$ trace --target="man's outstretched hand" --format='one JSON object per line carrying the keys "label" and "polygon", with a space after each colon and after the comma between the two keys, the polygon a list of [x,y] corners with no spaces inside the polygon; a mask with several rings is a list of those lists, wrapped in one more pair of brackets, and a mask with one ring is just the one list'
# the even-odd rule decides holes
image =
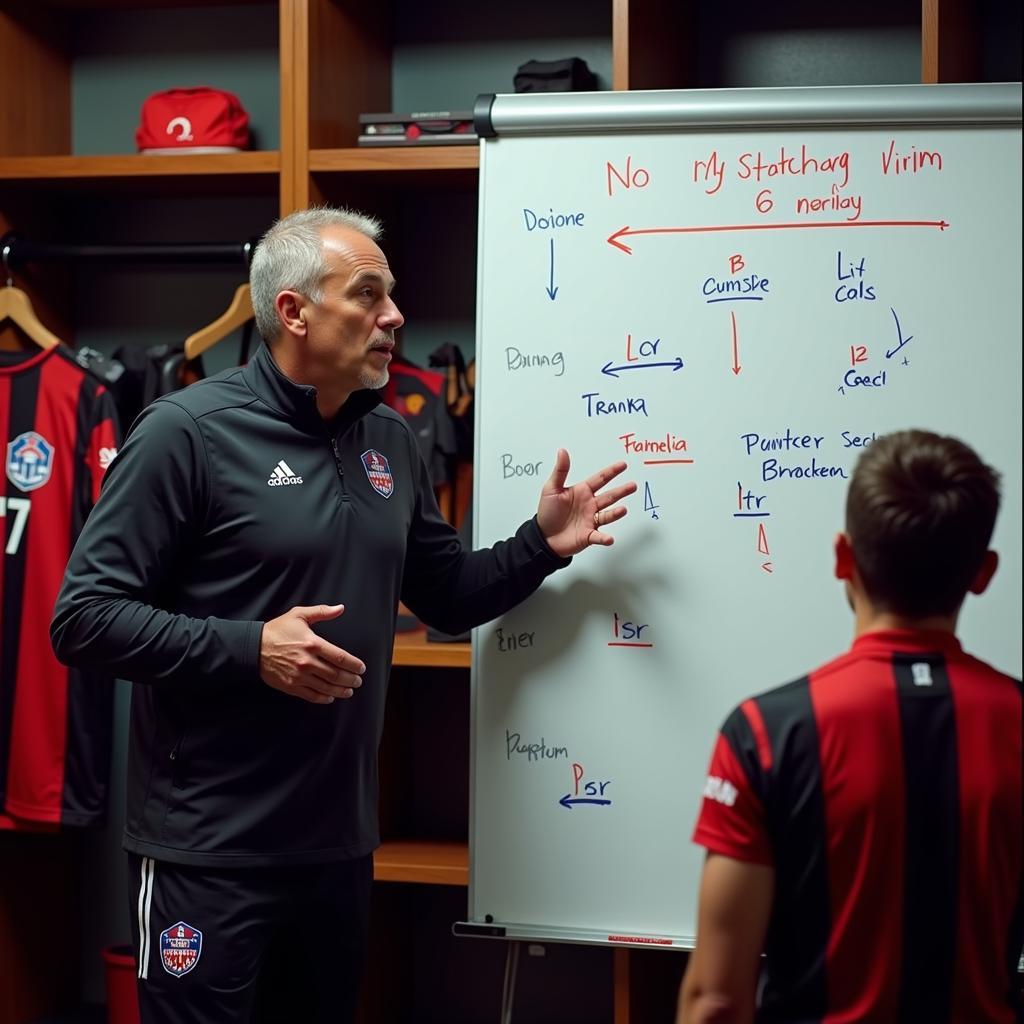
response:
{"label": "man's outstretched hand", "polygon": [[561,557],[570,557],[592,545],[610,546],[615,539],[602,530],[627,514],[626,507],[618,503],[638,488],[634,482],[623,483],[606,491],[601,490],[626,469],[626,462],[617,462],[600,470],[581,482],[567,488],[565,484],[570,468],[570,456],[564,448],[557,451],[554,470],[543,487],[537,513],[538,526],[552,551]]}

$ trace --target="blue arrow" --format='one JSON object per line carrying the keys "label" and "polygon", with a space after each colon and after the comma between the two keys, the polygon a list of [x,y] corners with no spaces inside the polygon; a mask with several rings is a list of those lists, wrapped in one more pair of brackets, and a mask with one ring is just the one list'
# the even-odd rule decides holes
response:
{"label": "blue arrow", "polygon": [[577,804],[611,805],[611,799],[583,798],[573,798],[567,793],[564,797],[559,800],[560,804],[568,809],[572,809],[572,805]]}
{"label": "blue arrow", "polygon": [[[645,482],[644,487],[644,511],[650,511],[654,512],[659,506],[654,503],[653,496],[651,492],[649,482]],[[656,511],[654,517],[657,518]]]}
{"label": "blue arrow", "polygon": [[680,357],[676,357],[675,361],[667,362],[645,363],[631,363],[619,366],[613,366],[611,360],[603,366],[601,372],[610,376],[615,377],[619,376],[617,371],[646,368],[671,367],[675,373],[685,365]]}
{"label": "blue arrow", "polygon": [[904,339],[902,335],[902,330],[896,312],[891,306],[890,308],[896,324],[897,334],[899,339],[899,343],[894,349],[886,351],[886,358],[891,358],[914,337],[911,334]]}
{"label": "blue arrow", "polygon": [[552,237],[550,240],[550,261],[549,284],[546,289],[548,295],[551,300],[554,300],[558,292],[558,288],[554,286],[554,241]]}

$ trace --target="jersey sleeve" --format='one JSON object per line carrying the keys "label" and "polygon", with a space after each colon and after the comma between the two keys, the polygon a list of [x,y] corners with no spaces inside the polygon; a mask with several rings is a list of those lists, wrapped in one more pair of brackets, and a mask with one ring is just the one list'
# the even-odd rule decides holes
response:
{"label": "jersey sleeve", "polygon": [[759,744],[746,709],[751,701],[730,715],[718,736],[709,766],[702,802],[692,840],[709,850],[742,861],[773,866],[774,860],[766,810],[766,802],[770,780],[770,762],[766,764],[764,744]]}
{"label": "jersey sleeve", "polygon": [[86,449],[86,468],[90,481],[90,506],[97,502],[106,470],[117,455],[120,433],[115,404],[109,392],[104,387],[97,390],[93,421]]}

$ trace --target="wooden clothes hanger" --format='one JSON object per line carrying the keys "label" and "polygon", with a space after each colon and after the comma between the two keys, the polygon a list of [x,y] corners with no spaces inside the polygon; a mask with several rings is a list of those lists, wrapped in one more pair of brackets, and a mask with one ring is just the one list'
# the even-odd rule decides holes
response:
{"label": "wooden clothes hanger", "polygon": [[24,333],[29,339],[42,348],[49,349],[62,344],[61,340],[46,327],[35,313],[28,295],[22,290],[14,285],[9,265],[10,245],[4,245],[2,252],[3,269],[6,280],[6,286],[0,289],[0,324],[8,319]]}
{"label": "wooden clothes hanger", "polygon": [[250,286],[246,283],[238,286],[227,309],[216,319],[187,338],[184,344],[184,353],[187,360],[192,360],[221,340],[231,334],[254,316]]}

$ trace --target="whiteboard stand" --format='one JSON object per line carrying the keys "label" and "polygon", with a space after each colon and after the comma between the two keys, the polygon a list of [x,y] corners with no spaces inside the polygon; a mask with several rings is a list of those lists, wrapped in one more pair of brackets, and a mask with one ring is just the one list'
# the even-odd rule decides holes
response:
{"label": "whiteboard stand", "polygon": [[507,945],[500,1022],[504,1024],[512,1024],[512,1018],[514,1003],[515,991],[521,943],[510,939]]}

